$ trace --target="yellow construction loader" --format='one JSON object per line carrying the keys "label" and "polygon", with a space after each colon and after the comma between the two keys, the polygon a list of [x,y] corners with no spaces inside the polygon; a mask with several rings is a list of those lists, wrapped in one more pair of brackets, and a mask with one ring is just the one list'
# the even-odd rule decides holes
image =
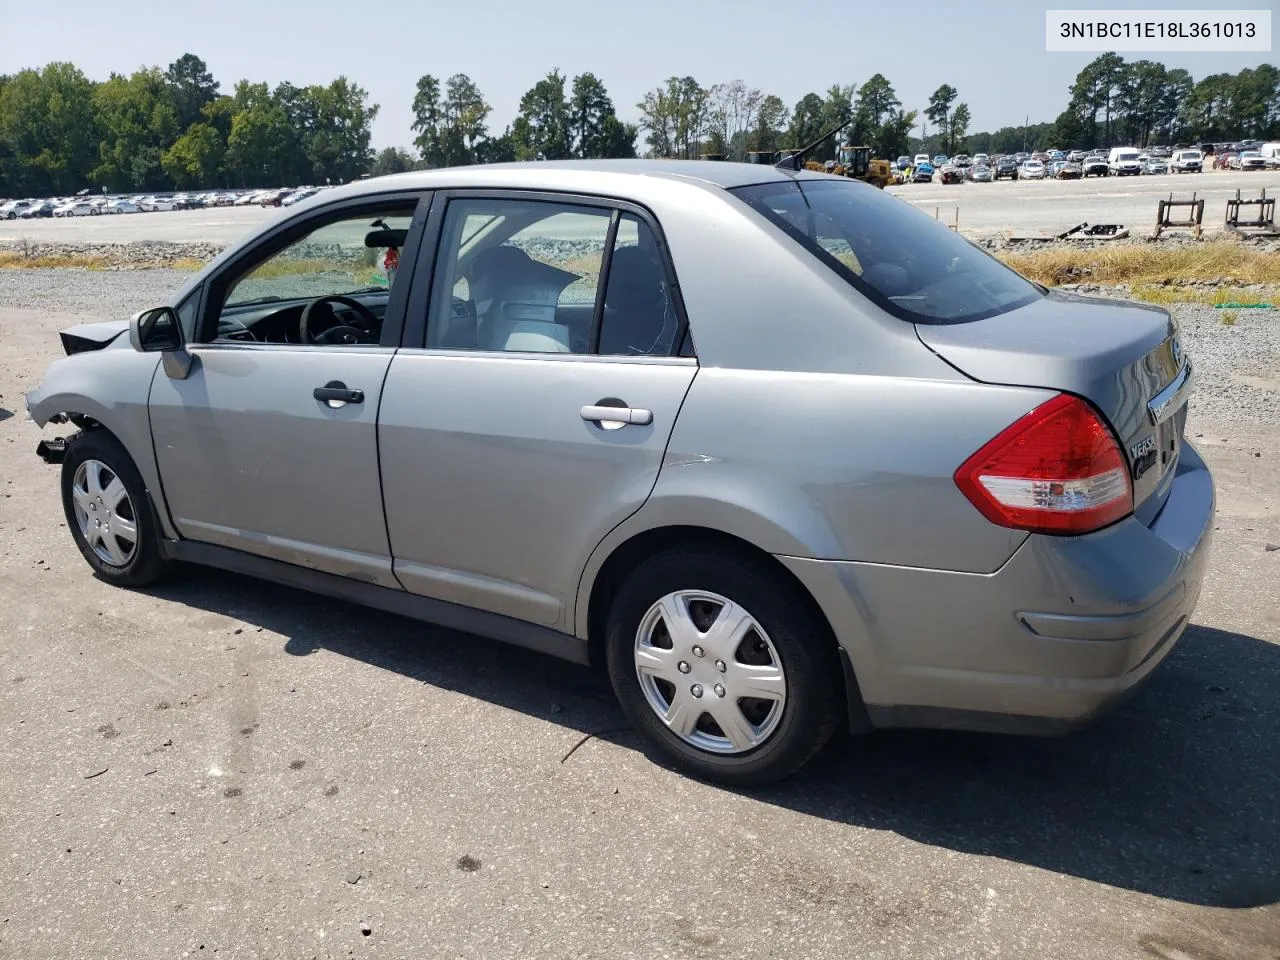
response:
{"label": "yellow construction loader", "polygon": [[805,159],[810,152],[823,141],[833,136],[843,129],[843,125],[834,129],[813,143],[801,148],[789,148],[774,152],[768,151],[749,151],[747,160],[752,163],[766,163],[791,169],[804,169],[834,174],[864,181],[881,189],[895,182],[891,162],[885,159],[872,159],[870,147],[840,144],[835,162],[822,163]]}

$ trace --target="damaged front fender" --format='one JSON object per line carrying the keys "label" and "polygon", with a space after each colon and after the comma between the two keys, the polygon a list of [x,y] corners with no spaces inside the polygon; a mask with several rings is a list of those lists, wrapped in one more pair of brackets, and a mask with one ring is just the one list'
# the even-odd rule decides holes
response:
{"label": "damaged front fender", "polygon": [[[149,424],[148,402],[152,381],[160,361],[159,353],[140,353],[117,340],[103,349],[76,353],[52,362],[37,388],[26,394],[26,407],[33,421],[40,427],[69,420],[84,429],[105,429],[118,439],[137,466],[156,508],[164,536],[176,538],[163,500]],[[36,453],[49,463],[63,454],[58,442],[51,439],[41,444]]]}

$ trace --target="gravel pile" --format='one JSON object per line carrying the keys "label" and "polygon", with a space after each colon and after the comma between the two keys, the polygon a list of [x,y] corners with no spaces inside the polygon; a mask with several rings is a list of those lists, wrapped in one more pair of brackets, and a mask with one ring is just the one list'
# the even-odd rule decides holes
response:
{"label": "gravel pile", "polygon": [[0,252],[16,253],[28,259],[51,258],[93,258],[101,261],[105,266],[124,269],[168,266],[183,260],[208,261],[222,251],[223,245],[204,242],[183,242],[143,241],[120,243],[86,242],[82,243],[31,241],[30,240],[0,241]]}
{"label": "gravel pile", "polygon": [[76,314],[87,320],[124,319],[143,309],[164,303],[193,276],[190,272],[166,269],[111,271],[75,269],[0,269],[0,308],[42,309],[54,312]]}
{"label": "gravel pile", "polygon": [[1161,249],[1189,247],[1208,242],[1234,239],[1245,249],[1265,253],[1280,253],[1280,238],[1243,235],[1234,238],[1219,234],[1198,240],[1188,233],[1169,233],[1154,239],[1150,235],[1132,236],[1116,240],[1094,239],[1056,240],[1049,241],[1031,240],[1011,240],[1005,237],[989,237],[972,239],[973,243],[983,249],[996,253],[1022,254],[1042,252],[1059,249],[1076,250],[1112,248],[1126,246],[1148,246]]}
{"label": "gravel pile", "polygon": [[1243,309],[1223,310],[1206,305],[1180,304],[1170,310],[1179,324],[1182,342],[1194,365],[1197,382],[1188,408],[1192,417],[1210,421],[1249,424],[1280,425],[1280,310]]}

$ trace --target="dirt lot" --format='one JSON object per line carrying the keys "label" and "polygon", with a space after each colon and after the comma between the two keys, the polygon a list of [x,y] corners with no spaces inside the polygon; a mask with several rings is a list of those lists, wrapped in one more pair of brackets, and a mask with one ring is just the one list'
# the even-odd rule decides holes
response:
{"label": "dirt lot", "polygon": [[656,762],[627,730],[606,686],[581,669],[500,645],[232,576],[197,570],[142,594],[112,589],[93,579],[64,526],[55,468],[39,462],[22,398],[59,350],[55,331],[87,317],[117,316],[152,303],[180,274],[0,270],[0,717],[6,773],[0,783],[0,958],[631,957],[1081,958],[1085,960],[1277,960],[1280,941],[1280,549],[1280,425],[1277,410],[1276,312],[1244,311],[1231,328],[1203,310],[1186,322],[1188,349],[1218,386],[1192,412],[1188,429],[1216,472],[1220,501],[1212,566],[1192,629],[1138,697],[1090,730],[1060,741],[928,733],[881,734],[835,748],[793,782],[746,794],[690,782]]}

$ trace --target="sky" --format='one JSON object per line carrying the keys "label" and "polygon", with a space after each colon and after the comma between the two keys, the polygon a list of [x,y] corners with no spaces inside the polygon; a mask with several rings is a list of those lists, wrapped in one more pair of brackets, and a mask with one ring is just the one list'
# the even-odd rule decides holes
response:
{"label": "sky", "polygon": [[[1066,106],[1068,88],[1079,70],[1097,54],[1045,52],[1044,10],[1109,7],[1103,0],[859,0],[825,3],[778,0],[546,0],[542,2],[406,0],[385,5],[339,0],[226,0],[217,3],[141,0],[60,0],[52,6],[27,0],[0,0],[0,74],[57,60],[73,62],[96,81],[146,65],[166,66],[187,51],[199,55],[228,94],[237,80],[325,84],[343,73],[366,90],[381,109],[373,125],[374,147],[411,145],[412,102],[417,78],[427,72],[443,80],[458,71],[471,75],[492,107],[490,131],[498,134],[514,118],[522,94],[554,67],[569,76],[590,70],[603,80],[622,119],[635,122],[642,96],[672,75],[693,75],[704,87],[737,79],[780,97],[790,106],[810,91],[821,93],[833,84],[859,84],[878,71],[889,79],[906,108],[923,111],[930,93],[944,82],[955,87],[972,112],[971,132],[1052,119]],[[1273,42],[1272,53],[1122,54],[1127,60],[1147,57],[1201,76],[1280,61]],[[1123,0],[1125,9],[1275,9],[1278,0]]]}

